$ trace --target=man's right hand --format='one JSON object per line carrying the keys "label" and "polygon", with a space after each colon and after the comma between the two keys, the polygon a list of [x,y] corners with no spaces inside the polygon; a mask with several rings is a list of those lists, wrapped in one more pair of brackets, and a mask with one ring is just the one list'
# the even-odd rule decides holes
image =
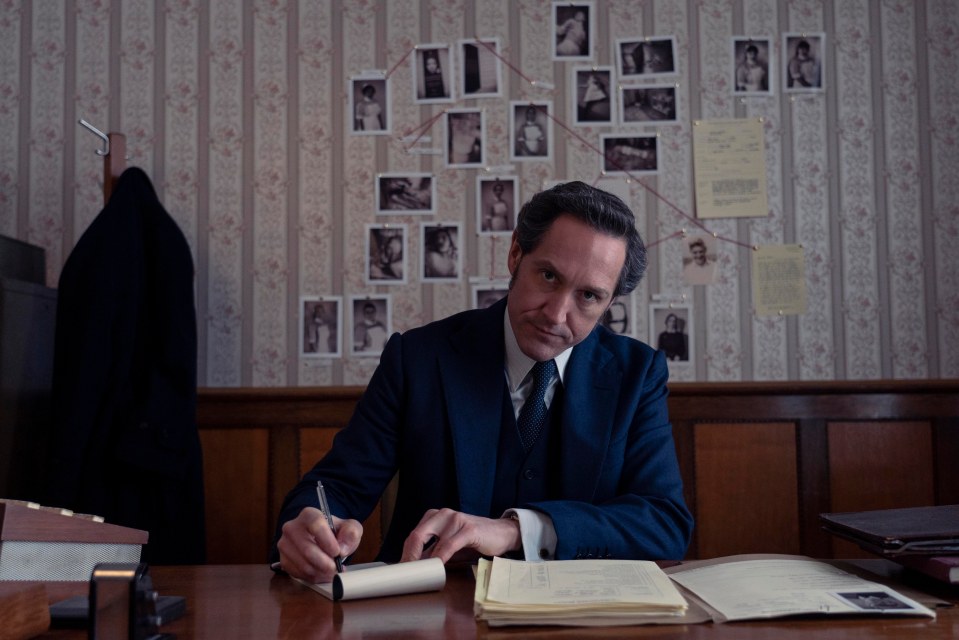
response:
{"label": "man's right hand", "polygon": [[313,507],[305,507],[296,518],[283,524],[281,537],[277,543],[282,570],[294,577],[313,583],[330,583],[336,573],[335,556],[346,557],[352,554],[359,545],[363,531],[362,524],[355,520],[344,520],[333,516],[336,535],[330,530],[323,512]]}

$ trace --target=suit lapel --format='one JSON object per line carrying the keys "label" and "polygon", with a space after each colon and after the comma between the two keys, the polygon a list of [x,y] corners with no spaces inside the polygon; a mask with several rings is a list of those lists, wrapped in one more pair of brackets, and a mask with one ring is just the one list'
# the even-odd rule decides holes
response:
{"label": "suit lapel", "polygon": [[504,342],[502,325],[505,302],[500,302],[481,314],[477,314],[475,320],[450,337],[452,349],[443,356],[440,362],[444,394],[451,431],[461,511],[481,515],[489,514],[495,477],[495,465],[489,463],[496,460],[504,394]]}
{"label": "suit lapel", "polygon": [[587,339],[575,347],[568,363],[564,383],[564,400],[562,420],[562,469],[563,495],[574,500],[592,501],[602,464],[610,441],[616,401],[623,379],[607,350],[600,345],[595,329]]}

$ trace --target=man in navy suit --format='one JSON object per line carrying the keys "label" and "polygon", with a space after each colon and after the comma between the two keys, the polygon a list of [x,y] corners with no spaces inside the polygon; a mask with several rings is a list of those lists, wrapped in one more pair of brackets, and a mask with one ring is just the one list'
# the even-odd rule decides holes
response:
{"label": "man in navy suit", "polygon": [[[646,253],[630,209],[617,197],[579,182],[570,182],[535,195],[521,210],[508,255],[511,284],[507,298],[486,309],[467,311],[391,337],[348,426],[337,435],[330,451],[289,493],[281,511],[273,560],[287,573],[314,582],[330,581],[335,571],[334,557],[353,554],[363,533],[361,522],[369,515],[394,474],[400,472],[396,506],[379,558],[388,562],[438,556],[444,561],[513,554],[532,560],[596,557],[639,559],[680,559],[686,553],[693,521],[685,505],[667,409],[667,366],[663,354],[629,337],[619,336],[597,323],[615,298],[633,291],[646,269]],[[526,398],[546,416],[538,435],[520,434]],[[540,362],[548,364],[545,397],[534,396],[528,374]],[[316,480],[324,482],[336,532],[332,532],[318,507]]]}

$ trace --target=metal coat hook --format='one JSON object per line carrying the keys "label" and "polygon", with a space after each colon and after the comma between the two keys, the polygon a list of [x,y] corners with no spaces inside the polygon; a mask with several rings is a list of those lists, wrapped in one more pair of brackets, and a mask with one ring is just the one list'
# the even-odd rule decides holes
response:
{"label": "metal coat hook", "polygon": [[110,141],[108,136],[93,125],[85,120],[81,118],[78,122],[102,140],[103,144],[102,148],[96,150],[97,155],[106,156],[110,154]]}

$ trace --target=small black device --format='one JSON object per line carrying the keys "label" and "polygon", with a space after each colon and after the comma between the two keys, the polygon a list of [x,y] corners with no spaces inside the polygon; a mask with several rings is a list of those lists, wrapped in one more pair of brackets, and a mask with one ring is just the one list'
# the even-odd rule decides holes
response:
{"label": "small black device", "polygon": [[99,563],[94,567],[90,581],[89,596],[79,596],[50,605],[52,627],[87,627],[89,640],[173,640],[175,635],[160,633],[159,629],[161,625],[181,617],[185,611],[185,598],[177,596],[160,596],[153,588],[146,563]]}

